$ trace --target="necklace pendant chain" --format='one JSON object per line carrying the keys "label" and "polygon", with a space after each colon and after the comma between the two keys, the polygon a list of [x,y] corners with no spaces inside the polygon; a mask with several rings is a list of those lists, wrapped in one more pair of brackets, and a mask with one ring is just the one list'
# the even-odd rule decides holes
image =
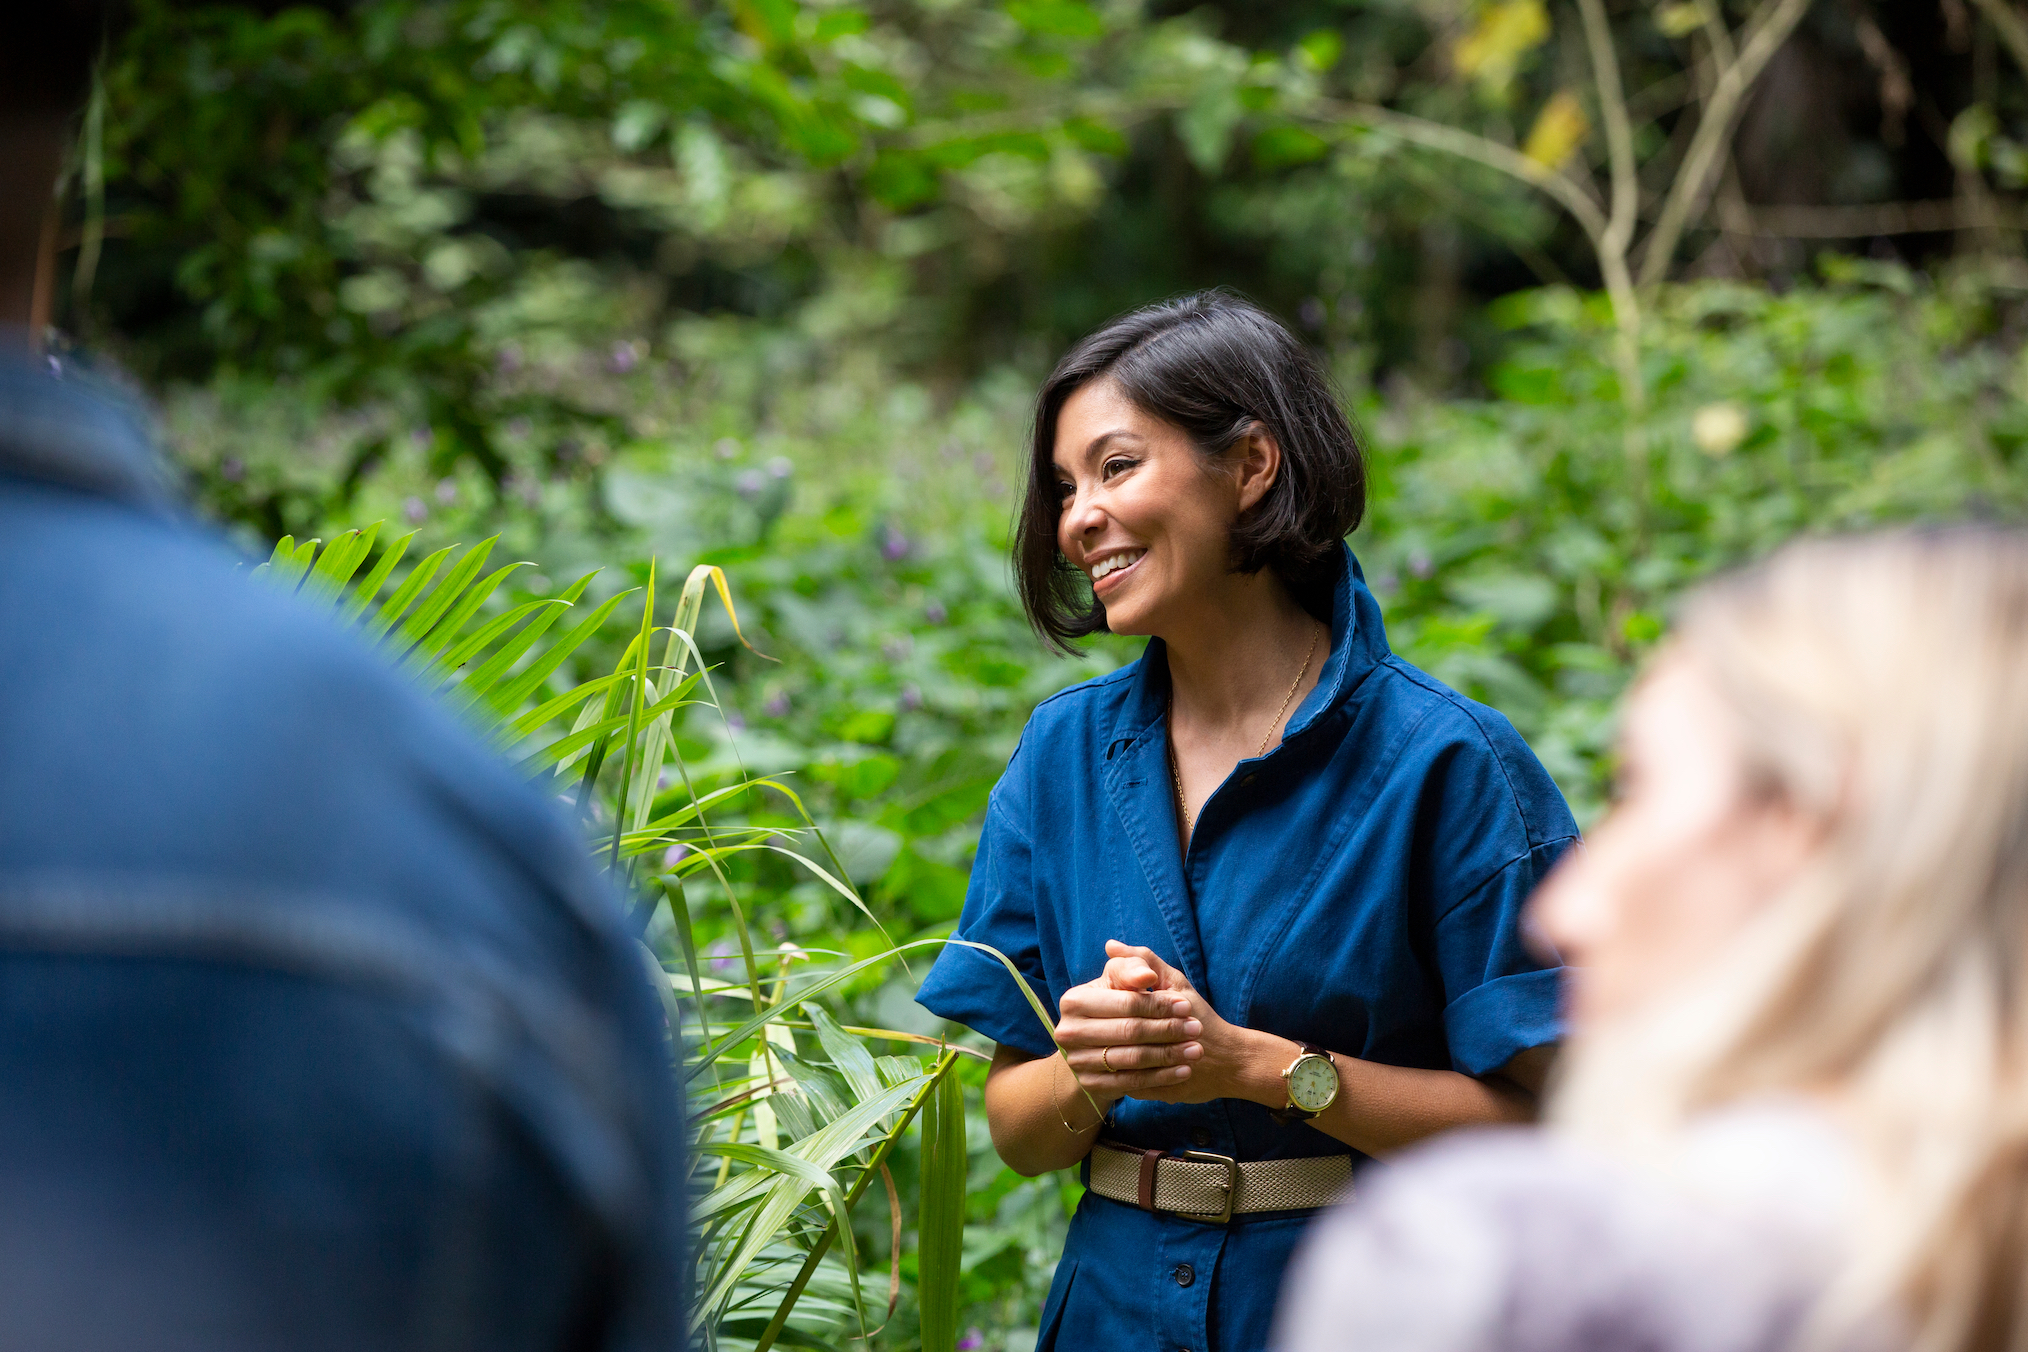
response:
{"label": "necklace pendant chain", "polygon": [[1321,631],[1315,632],[1302,664],[1258,748],[1256,758],[1265,755],[1269,745],[1307,671],[1321,637]]}
{"label": "necklace pendant chain", "polygon": [[[1264,756],[1305,675],[1314,656],[1322,631],[1313,632],[1312,641],[1296,676],[1269,726],[1256,753],[1256,758]],[[1174,750],[1173,735],[1170,740],[1170,765],[1179,811],[1182,817],[1185,838],[1191,834],[1194,825],[1180,773],[1180,762]]]}

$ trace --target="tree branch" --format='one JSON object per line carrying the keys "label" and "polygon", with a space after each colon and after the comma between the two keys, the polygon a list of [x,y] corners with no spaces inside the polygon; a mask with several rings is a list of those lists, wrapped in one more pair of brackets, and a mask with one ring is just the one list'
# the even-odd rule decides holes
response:
{"label": "tree branch", "polygon": [[2028,73],[2028,26],[2006,0],[1974,0],[1979,8],[1993,25],[2015,61],[2024,71]]}
{"label": "tree branch", "polygon": [[1681,171],[1671,189],[1656,227],[1647,238],[1640,274],[1641,285],[1650,285],[1664,278],[1693,215],[1703,201],[1745,96],[1770,60],[1794,30],[1809,6],[1810,0],[1775,0],[1755,18],[1737,61],[1721,70]]}
{"label": "tree branch", "polygon": [[1470,160],[1527,183],[1554,199],[1575,219],[1595,245],[1607,231],[1607,218],[1596,199],[1583,187],[1561,173],[1493,140],[1443,124],[1369,104],[1350,104],[1319,101],[1318,111],[1343,121],[1368,124],[1387,131],[1410,143]]}
{"label": "tree branch", "polygon": [[1699,12],[1702,18],[1705,32],[1720,71],[1736,63],[1737,55],[1732,40],[1716,0],[1697,0]]}
{"label": "tree branch", "polygon": [[1612,204],[1608,228],[1599,242],[1600,247],[1623,253],[1633,234],[1638,208],[1638,178],[1624,91],[1610,27],[1601,0],[1578,0],[1584,23],[1608,143],[1612,185]]}

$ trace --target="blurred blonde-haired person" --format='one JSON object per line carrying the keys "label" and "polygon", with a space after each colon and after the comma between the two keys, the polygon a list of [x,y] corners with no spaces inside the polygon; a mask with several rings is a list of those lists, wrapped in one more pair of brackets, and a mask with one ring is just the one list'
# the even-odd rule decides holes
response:
{"label": "blurred blonde-haired person", "polygon": [[1534,923],[1572,966],[1566,996],[1572,1034],[1545,1128],[1466,1132],[1368,1173],[1355,1200],[1319,1226],[1285,1284],[1277,1346],[1283,1349],[1719,1352],[1899,1347],[1934,1352],[2028,1348],[2028,534],[1964,527],[1802,543],[1703,589],[1626,703],[1617,802],[1584,851],[1552,875],[1533,905]]}

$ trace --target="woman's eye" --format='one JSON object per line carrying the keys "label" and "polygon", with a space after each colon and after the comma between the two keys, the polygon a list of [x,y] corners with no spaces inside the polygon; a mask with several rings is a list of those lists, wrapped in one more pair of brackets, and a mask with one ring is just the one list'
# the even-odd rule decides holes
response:
{"label": "woman's eye", "polygon": [[1101,469],[1104,476],[1109,478],[1132,467],[1135,462],[1127,457],[1116,457],[1106,461]]}
{"label": "woman's eye", "polygon": [[1075,486],[1067,481],[1059,481],[1058,488],[1059,498],[1067,500],[1075,495]]}

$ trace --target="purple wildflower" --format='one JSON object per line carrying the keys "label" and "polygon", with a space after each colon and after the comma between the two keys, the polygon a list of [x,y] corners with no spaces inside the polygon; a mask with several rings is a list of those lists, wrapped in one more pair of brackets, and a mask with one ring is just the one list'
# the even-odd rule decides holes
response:
{"label": "purple wildflower", "polygon": [[245,465],[238,457],[226,457],[220,464],[219,470],[221,477],[230,482],[236,483],[242,481],[245,476]]}
{"label": "purple wildflower", "polygon": [[743,497],[752,498],[759,495],[765,487],[767,481],[759,470],[747,470],[739,475],[736,481],[736,489]]}
{"label": "purple wildflower", "polygon": [[713,448],[716,455],[722,460],[731,460],[737,458],[741,451],[741,445],[736,439],[729,437],[724,437],[715,442]]}
{"label": "purple wildflower", "polygon": [[447,477],[440,480],[435,489],[435,496],[440,504],[447,506],[455,504],[458,500],[459,490],[457,482],[453,478]]}
{"label": "purple wildflower", "polygon": [[942,625],[948,620],[948,613],[944,605],[939,600],[931,600],[926,607],[925,616],[928,622],[933,625]]}
{"label": "purple wildflower", "polygon": [[787,716],[791,708],[791,702],[786,692],[777,690],[769,697],[764,706],[765,712],[771,717],[779,719]]}
{"label": "purple wildflower", "polygon": [[403,507],[403,513],[406,519],[412,524],[419,525],[425,521],[429,514],[429,509],[423,499],[417,496],[410,496],[405,501]]}
{"label": "purple wildflower", "polygon": [[665,872],[673,870],[691,853],[690,848],[686,844],[678,843],[668,847],[663,856],[662,866]]}
{"label": "purple wildflower", "polygon": [[889,525],[885,530],[880,550],[883,558],[890,562],[898,562],[907,556],[911,547],[909,540],[895,527]]}
{"label": "purple wildflower", "polygon": [[770,459],[767,463],[766,468],[769,475],[776,479],[784,479],[790,476],[793,471],[793,463],[786,457],[778,456]]}
{"label": "purple wildflower", "polygon": [[985,1347],[985,1339],[983,1333],[975,1327],[968,1329],[963,1337],[957,1342],[956,1347],[962,1352],[974,1352]]}
{"label": "purple wildflower", "polygon": [[1418,578],[1425,579],[1431,576],[1434,570],[1434,561],[1426,551],[1418,549],[1411,554],[1408,563],[1409,571]]}
{"label": "purple wildflower", "polygon": [[434,431],[427,426],[419,426],[411,431],[410,438],[413,445],[419,449],[427,449],[432,445],[435,437]]}
{"label": "purple wildflower", "polygon": [[631,341],[622,341],[613,343],[608,360],[608,368],[613,374],[622,375],[630,373],[638,364],[641,355],[636,343]]}
{"label": "purple wildflower", "polygon": [[899,707],[904,712],[911,712],[920,708],[923,702],[921,690],[913,683],[903,686],[899,701]]}

